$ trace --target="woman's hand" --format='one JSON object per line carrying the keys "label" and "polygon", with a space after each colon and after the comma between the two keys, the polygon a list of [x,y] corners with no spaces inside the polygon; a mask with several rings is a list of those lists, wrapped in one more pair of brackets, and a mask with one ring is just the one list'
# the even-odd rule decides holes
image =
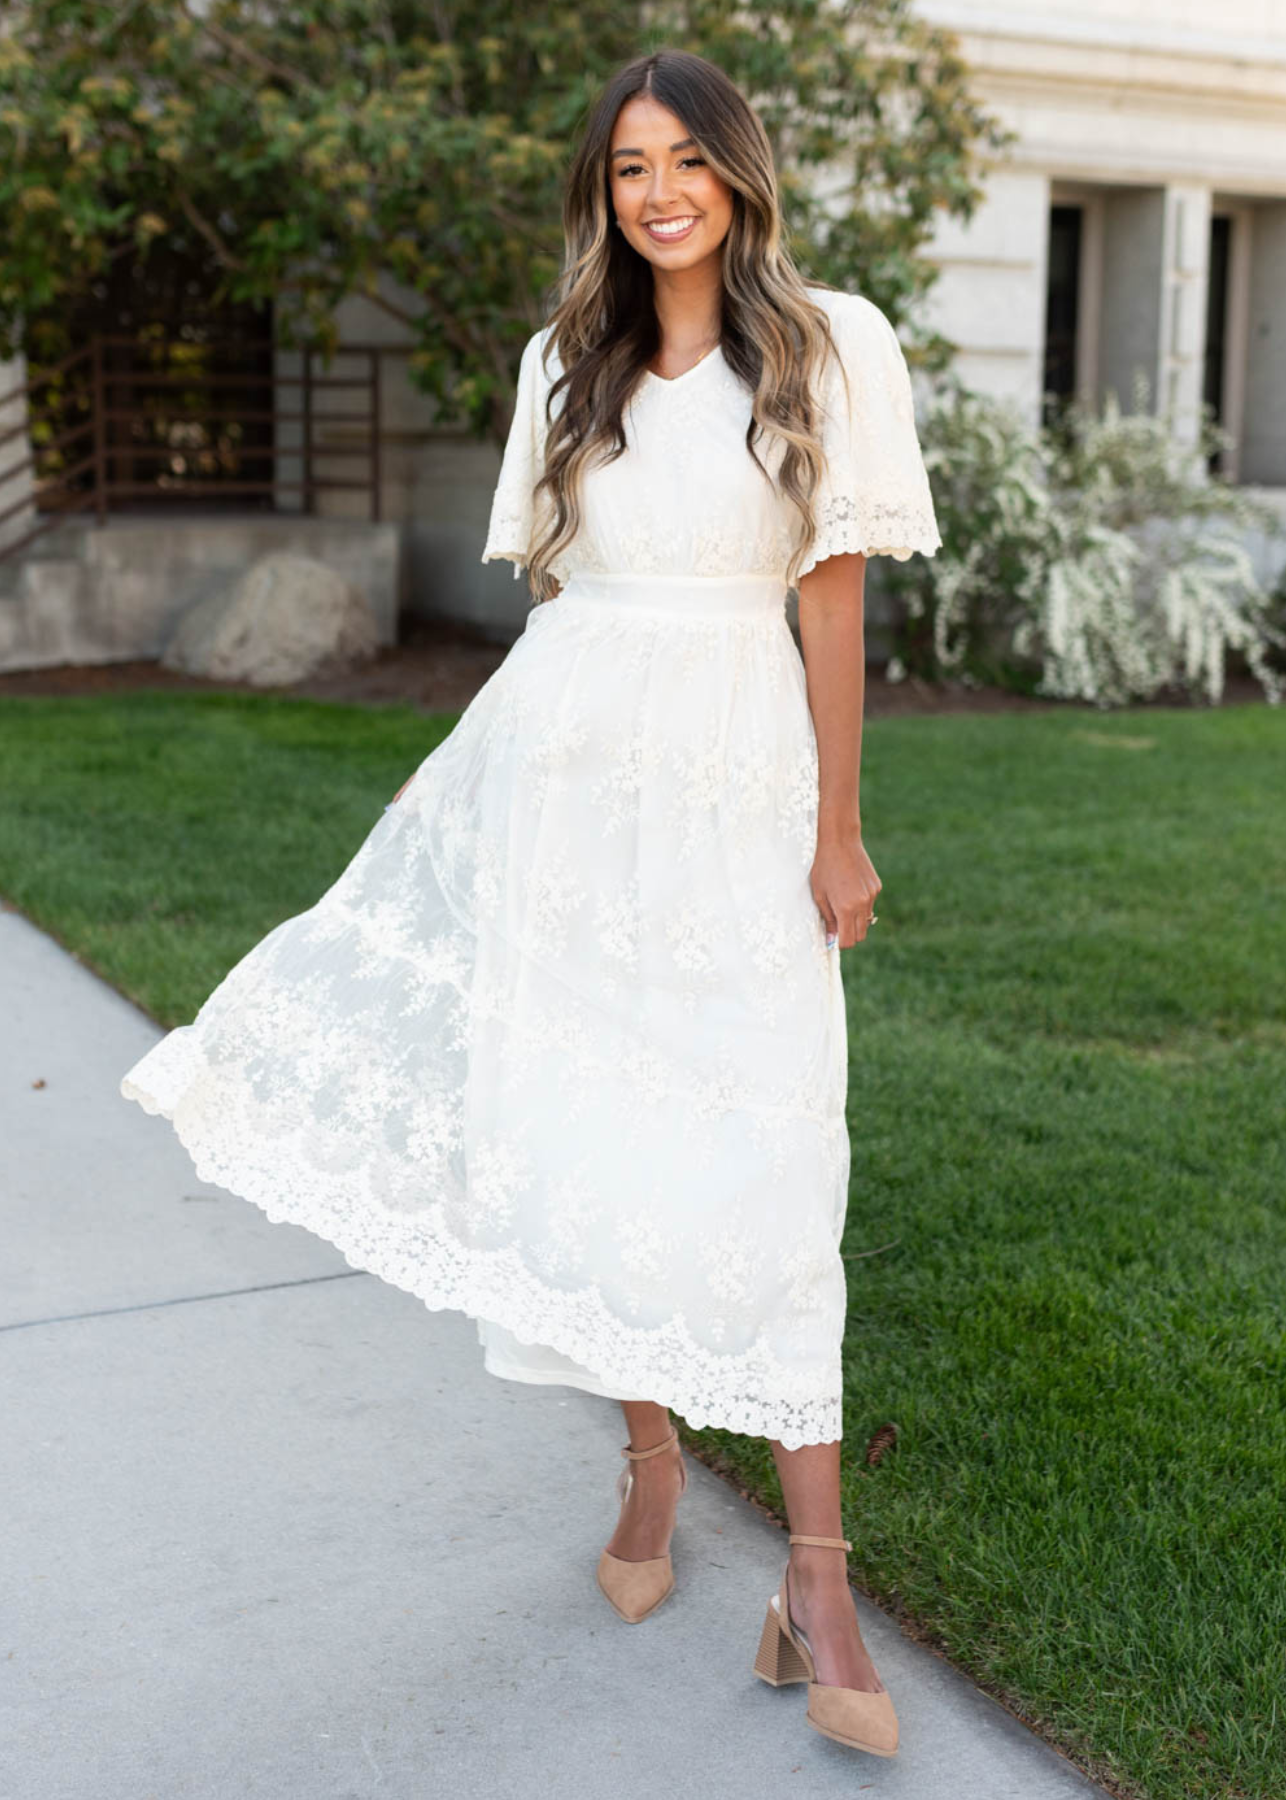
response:
{"label": "woman's hand", "polygon": [[837,936],[840,949],[864,940],[882,884],[862,843],[860,830],[854,829],[845,833],[819,832],[816,854],[810,873],[810,888],[829,933]]}
{"label": "woman's hand", "polygon": [[402,786],[385,809],[387,811],[400,800],[403,795],[415,779],[414,773]]}

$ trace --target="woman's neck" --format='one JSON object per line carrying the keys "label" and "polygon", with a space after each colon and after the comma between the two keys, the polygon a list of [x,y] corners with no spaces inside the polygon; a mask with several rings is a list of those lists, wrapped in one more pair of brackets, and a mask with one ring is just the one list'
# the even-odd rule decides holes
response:
{"label": "woman's neck", "polygon": [[654,269],[654,300],[662,357],[675,362],[696,354],[719,338],[722,321],[722,271],[719,257],[711,256],[691,268],[673,271]]}

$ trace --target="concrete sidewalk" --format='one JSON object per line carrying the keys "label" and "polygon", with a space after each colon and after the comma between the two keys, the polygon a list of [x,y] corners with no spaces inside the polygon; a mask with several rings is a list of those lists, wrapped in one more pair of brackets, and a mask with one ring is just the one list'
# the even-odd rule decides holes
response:
{"label": "concrete sidewalk", "polygon": [[151,1022],[16,913],[0,912],[0,1144],[5,1264],[0,1295],[5,1629],[0,1655],[0,1789],[9,1800],[424,1800],[431,1791],[458,1800],[642,1800],[685,1791],[708,1800],[877,1795],[909,1800],[1069,1800],[1102,1792],[994,1703],[861,1600],[862,1629],[901,1716],[902,1751],[889,1763],[830,1743],[804,1725],[804,1688],[771,1689],[750,1674],[766,1600],[780,1577],[786,1538],[693,1459],[672,1546],[679,1589],[653,1619],[631,1628],[613,1616],[593,1581],[596,1559],[614,1524],[622,1422],[616,1404],[571,1389],[523,1387],[485,1374],[474,1324],[351,1269],[324,1243],[197,1179],[169,1126],[119,1097],[118,1079],[159,1034]]}

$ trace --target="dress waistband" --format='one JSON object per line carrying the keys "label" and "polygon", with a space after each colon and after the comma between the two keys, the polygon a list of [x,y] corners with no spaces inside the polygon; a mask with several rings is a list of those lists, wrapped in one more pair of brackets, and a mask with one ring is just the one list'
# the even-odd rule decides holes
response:
{"label": "dress waistband", "polygon": [[770,575],[746,574],[719,576],[573,572],[552,604],[559,606],[585,606],[702,618],[765,618],[784,611],[787,591],[783,579]]}

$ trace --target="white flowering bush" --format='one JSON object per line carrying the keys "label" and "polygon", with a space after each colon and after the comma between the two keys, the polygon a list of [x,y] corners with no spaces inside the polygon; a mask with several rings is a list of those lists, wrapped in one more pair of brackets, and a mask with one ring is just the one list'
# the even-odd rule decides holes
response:
{"label": "white flowering bush", "polygon": [[1148,412],[1146,383],[1137,381],[1128,414],[1110,396],[1101,413],[1074,403],[1055,428],[1030,429],[1011,406],[970,393],[949,380],[920,429],[943,545],[935,557],[892,566],[889,585],[902,602],[904,614],[889,672],[997,682],[1039,694],[1116,705],[1173,687],[1214,703],[1221,698],[1229,654],[1239,655],[1272,702],[1283,697],[1286,643],[1286,605],[1259,582],[1243,538],[1248,527],[1280,533],[1281,521],[1271,507],[1206,471],[1209,454],[1229,440],[1207,414],[1196,446],[1179,443],[1167,418]]}

